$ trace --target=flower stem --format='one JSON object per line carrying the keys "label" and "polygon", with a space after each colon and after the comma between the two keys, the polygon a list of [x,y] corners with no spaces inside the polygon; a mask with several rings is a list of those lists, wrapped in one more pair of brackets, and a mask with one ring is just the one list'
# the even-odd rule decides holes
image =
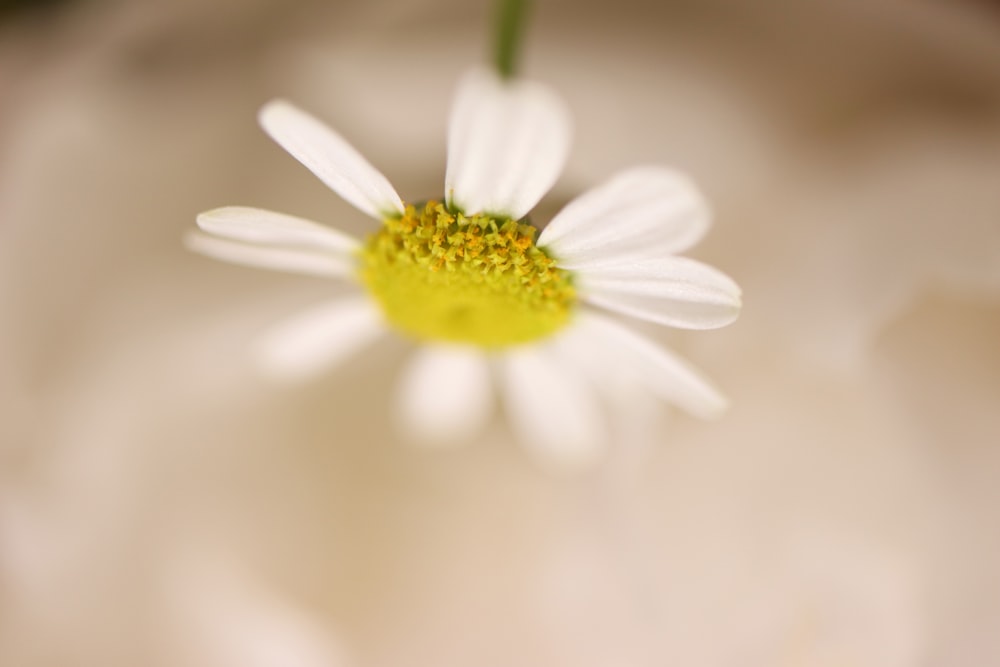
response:
{"label": "flower stem", "polygon": [[518,56],[528,12],[530,0],[499,0],[495,17],[496,33],[495,51],[494,55],[496,68],[501,78],[508,79],[514,77],[516,73]]}

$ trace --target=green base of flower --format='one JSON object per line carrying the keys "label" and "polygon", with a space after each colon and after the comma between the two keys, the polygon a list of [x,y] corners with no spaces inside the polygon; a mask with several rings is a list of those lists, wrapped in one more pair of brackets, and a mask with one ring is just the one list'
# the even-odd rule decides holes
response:
{"label": "green base of flower", "polygon": [[498,220],[483,214],[470,216],[450,212],[440,203],[431,201],[419,209],[410,205],[402,217],[385,219],[383,229],[370,237],[362,251],[360,276],[391,324],[402,332],[420,340],[471,344],[485,348],[499,348],[535,341],[555,333],[569,322],[576,299],[569,273],[556,267],[553,260],[534,244],[535,228],[512,220]]}

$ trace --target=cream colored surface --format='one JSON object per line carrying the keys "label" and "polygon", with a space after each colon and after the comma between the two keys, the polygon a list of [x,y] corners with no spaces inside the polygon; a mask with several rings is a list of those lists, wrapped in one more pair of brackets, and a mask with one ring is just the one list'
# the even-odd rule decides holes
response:
{"label": "cream colored surface", "polygon": [[532,464],[498,421],[485,440],[447,451],[410,448],[390,438],[392,391],[406,345],[390,343],[363,353],[333,374],[297,387],[276,386],[252,374],[243,345],[273,322],[333,294],[330,282],[227,266],[187,253],[180,242],[197,212],[232,203],[280,210],[363,234],[370,224],[269,141],[256,125],[256,108],[280,94],[332,123],[391,180],[406,201],[441,194],[446,111],[456,77],[483,52],[484,12],[464,2],[96,2],[45,22],[0,26],[0,664],[17,666],[258,664],[277,665],[451,666],[969,666],[1000,662],[1000,416],[1000,83],[1000,19],[984,10],[929,2],[539,2],[526,69],[562,92],[576,118],[574,152],[539,222],[573,196],[629,164],[662,163],[689,172],[707,193],[717,223],[693,256],[725,269],[744,288],[744,314],[730,329],[669,337],[668,342],[711,375],[733,402],[728,415],[708,424],[628,400],[611,454],[589,474],[560,475]]}

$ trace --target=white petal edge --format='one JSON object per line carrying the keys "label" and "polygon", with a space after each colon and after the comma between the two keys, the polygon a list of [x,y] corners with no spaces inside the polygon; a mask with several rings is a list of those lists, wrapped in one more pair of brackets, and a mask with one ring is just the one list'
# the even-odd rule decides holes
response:
{"label": "white petal edge", "polygon": [[[656,434],[666,412],[662,398],[651,390],[638,374],[621,361],[622,352],[586,327],[570,326],[552,341],[555,352],[586,374],[588,380],[597,390],[608,409],[608,426],[614,447],[608,453],[604,465],[626,473],[627,479],[634,479],[632,473],[648,461],[647,456],[660,437]],[[622,479],[619,473],[612,473],[613,478]]]}
{"label": "white petal edge", "polygon": [[321,374],[345,362],[352,356],[381,337],[387,330],[377,306],[366,296],[354,296],[328,302],[300,313],[264,332],[254,343],[253,354],[261,370],[273,378],[291,381],[304,380]]}
{"label": "white petal edge", "polygon": [[276,100],[264,105],[259,114],[259,121],[264,130],[280,145],[341,197],[363,212],[376,219],[403,213],[403,203],[389,181],[340,135],[316,118],[283,100]]}
{"label": "white petal edge", "polygon": [[598,338],[585,326],[570,326],[554,338],[551,344],[553,351],[567,363],[579,369],[608,404],[616,407],[634,400],[641,394],[650,394],[643,383],[636,381],[635,375],[623,367],[620,361],[620,352],[612,347],[605,345],[603,339]]}
{"label": "white petal edge", "polygon": [[740,288],[733,280],[713,267],[685,257],[668,257],[663,259],[647,259],[631,261],[618,265],[607,265],[577,272],[579,292],[583,300],[607,309],[668,326],[690,329],[708,329],[726,326],[737,319],[742,305]]}
{"label": "white petal edge", "polygon": [[214,259],[233,264],[313,276],[341,278],[353,278],[356,272],[356,265],[353,257],[306,249],[259,246],[217,237],[193,231],[184,235],[184,244],[189,250]]}
{"label": "white petal edge", "polygon": [[728,409],[728,401],[709,380],[687,362],[661,346],[638,333],[606,317],[592,312],[580,312],[574,325],[575,333],[595,350],[613,350],[614,357],[622,364],[623,369],[631,373],[664,401],[676,405],[693,415],[705,419],[717,419]]}
{"label": "white petal edge", "polygon": [[635,167],[620,173],[572,201],[557,214],[539,236],[537,245],[550,248],[563,268],[578,269],[627,257],[666,256],[684,251],[699,242],[710,227],[711,215],[707,202],[692,181],[680,172],[657,166]]}
{"label": "white petal edge", "polygon": [[449,120],[447,169],[445,183],[446,202],[470,214],[482,212],[515,219],[523,218],[552,187],[562,170],[569,152],[572,124],[568,110],[558,95],[543,84],[521,80],[503,80],[491,70],[475,69],[466,74],[459,83]]}
{"label": "white petal edge", "polygon": [[584,466],[596,460],[602,452],[607,436],[607,426],[596,390],[576,368],[565,363],[544,346],[530,346],[509,351],[501,360],[501,384],[505,406],[514,433],[526,448],[547,464],[568,468]]}
{"label": "white petal edge", "polygon": [[278,245],[311,248],[344,254],[354,253],[360,246],[360,241],[344,232],[311,221],[286,214],[257,208],[237,206],[226,206],[198,214],[196,221],[199,228],[206,232],[232,240],[265,245]]}
{"label": "white petal edge", "polygon": [[492,412],[494,399],[489,362],[481,351],[469,347],[434,345],[418,349],[400,377],[396,397],[398,423],[405,435],[420,444],[436,447],[450,446],[467,442],[483,429]]}

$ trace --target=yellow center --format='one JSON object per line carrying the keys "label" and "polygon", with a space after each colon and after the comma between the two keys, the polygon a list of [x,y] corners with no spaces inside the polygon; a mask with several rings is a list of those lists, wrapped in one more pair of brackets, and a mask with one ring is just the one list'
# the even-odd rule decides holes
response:
{"label": "yellow center", "polygon": [[486,348],[499,348],[534,341],[553,334],[569,322],[576,299],[569,272],[556,267],[554,260],[534,244],[535,228],[529,225],[479,214],[469,216],[448,211],[442,204],[432,201],[419,208],[408,205],[402,217],[386,218],[382,229],[370,237],[361,251],[360,277],[393,326],[416,339],[472,344]]}

